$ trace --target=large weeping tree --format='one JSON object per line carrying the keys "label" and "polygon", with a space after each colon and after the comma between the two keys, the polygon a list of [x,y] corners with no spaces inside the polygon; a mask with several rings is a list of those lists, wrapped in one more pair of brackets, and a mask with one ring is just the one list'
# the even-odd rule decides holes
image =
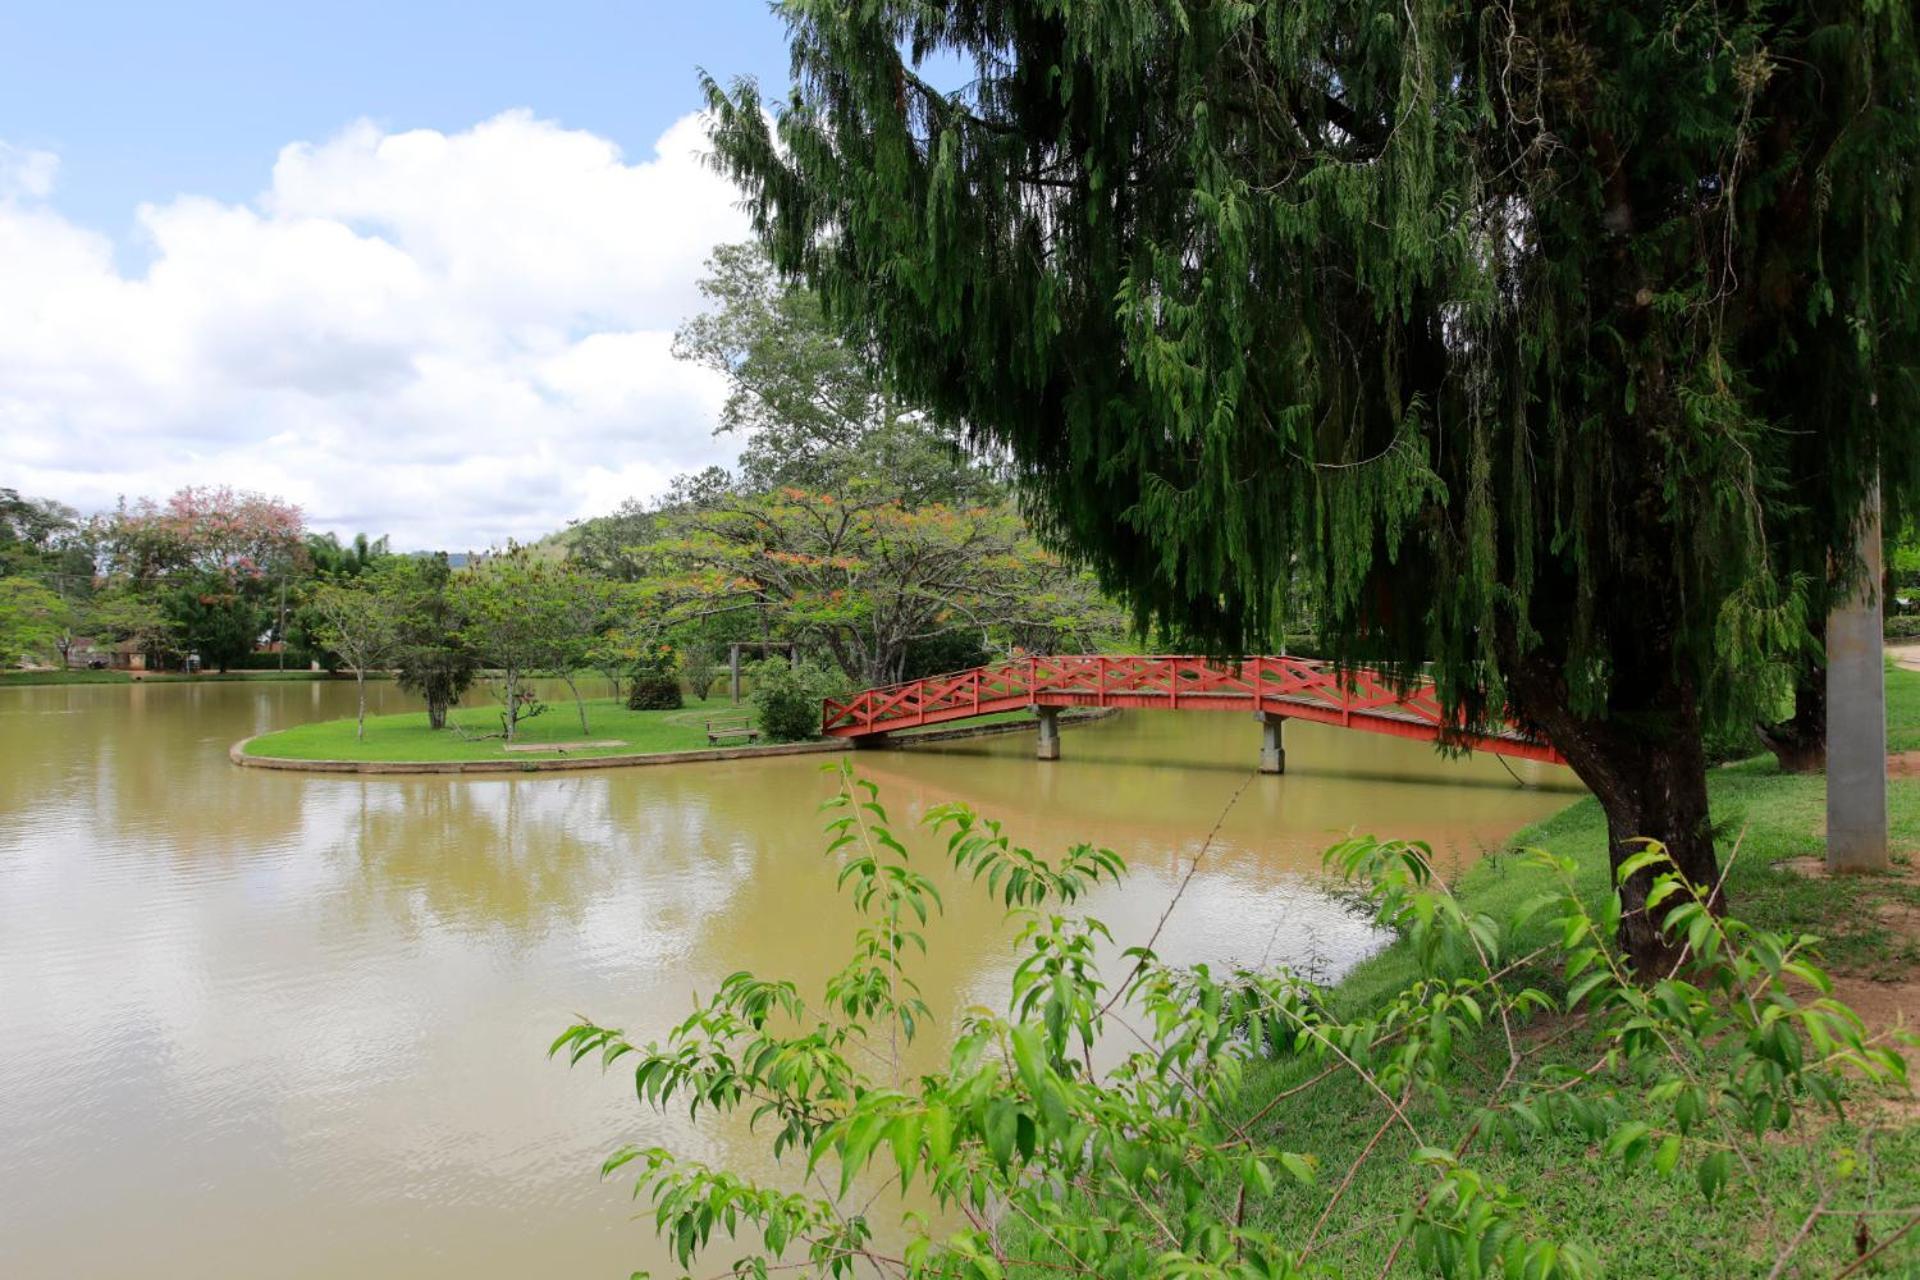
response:
{"label": "large weeping tree", "polygon": [[[1811,624],[1805,565],[1840,547],[1876,467],[1894,495],[1909,487],[1916,449],[1915,157],[1920,121],[1912,11],[1908,3],[1571,3],[1566,0],[967,0],[946,4],[790,0],[793,94],[766,104],[751,83],[709,84],[719,162],[743,183],[760,232],[780,268],[803,277],[906,395],[1009,451],[1050,534],[1085,555],[1142,616],[1223,654],[1262,647],[1283,591],[1309,589],[1341,659],[1431,665],[1445,700],[1471,722],[1508,714],[1547,733],[1606,808],[1617,866],[1640,836],[1658,838],[1696,882],[1717,882],[1701,746],[1704,719],[1804,646]],[[1642,911],[1646,874],[1626,884],[1624,940],[1643,964],[1665,956]]]}

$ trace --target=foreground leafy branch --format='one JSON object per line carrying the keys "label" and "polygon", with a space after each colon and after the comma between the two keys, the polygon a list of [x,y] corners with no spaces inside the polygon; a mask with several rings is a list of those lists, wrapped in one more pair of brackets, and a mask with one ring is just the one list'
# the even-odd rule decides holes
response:
{"label": "foreground leafy branch", "polygon": [[[1680,956],[1669,974],[1636,982],[1616,947],[1618,898],[1597,914],[1574,891],[1572,862],[1540,851],[1524,854],[1554,885],[1504,921],[1469,909],[1436,877],[1425,845],[1354,838],[1331,849],[1328,863],[1357,884],[1380,923],[1400,932],[1419,967],[1413,982],[1358,1015],[1337,1016],[1320,988],[1293,973],[1170,967],[1145,947],[1124,951],[1129,977],[1112,991],[1099,970],[1107,928],[1067,910],[1090,889],[1125,874],[1113,852],[1080,845],[1056,861],[1032,853],[962,805],[936,808],[924,820],[954,865],[1015,915],[1018,954],[1005,1014],[962,1014],[943,1069],[908,1080],[901,1051],[934,1017],[910,971],[942,898],[896,834],[875,787],[842,765],[827,824],[828,852],[860,919],[849,958],[811,1002],[796,984],[736,972],[663,1039],[642,1045],[584,1019],[558,1036],[551,1053],[631,1068],[637,1096],[652,1107],[685,1106],[696,1123],[741,1113],[792,1173],[780,1187],[649,1146],[616,1150],[602,1170],[630,1172],[677,1264],[687,1270],[724,1246],[719,1274],[762,1278],[775,1271],[998,1280],[1010,1271],[1063,1276],[1276,1278],[1339,1275],[1324,1229],[1363,1168],[1388,1147],[1410,1153],[1418,1190],[1379,1228],[1394,1233],[1387,1271],[1405,1254],[1422,1271],[1448,1276],[1587,1277],[1599,1271],[1588,1248],[1541,1233],[1522,1192],[1489,1174],[1485,1158],[1497,1145],[1555,1131],[1583,1134],[1608,1159],[1646,1168],[1709,1205],[1811,1107],[1839,1114],[1851,1087],[1904,1081],[1904,1061],[1834,997],[1807,938],[1773,935],[1707,909],[1712,887],[1688,884],[1651,843],[1620,874],[1654,876],[1648,902]],[[1345,1076],[1380,1113],[1372,1139],[1339,1169],[1263,1137],[1274,1108],[1314,1106],[1313,1092]],[[1309,1079],[1242,1119],[1247,1067],[1261,1059],[1299,1060]],[[1312,1189],[1320,1211],[1274,1232],[1253,1212],[1285,1183]],[[918,1187],[937,1212],[873,1213]],[[1545,1051],[1570,1036],[1588,1044],[1578,1061]],[[1497,1082],[1476,1084],[1492,1043]]]}

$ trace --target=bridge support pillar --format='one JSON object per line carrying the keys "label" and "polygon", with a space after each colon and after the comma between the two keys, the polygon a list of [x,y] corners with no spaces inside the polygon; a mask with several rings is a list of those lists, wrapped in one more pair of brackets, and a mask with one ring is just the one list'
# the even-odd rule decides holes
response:
{"label": "bridge support pillar", "polygon": [[1264,774],[1281,775],[1285,773],[1285,755],[1283,731],[1285,716],[1276,713],[1263,712],[1257,713],[1262,724],[1262,745],[1258,770]]}
{"label": "bridge support pillar", "polygon": [[1040,760],[1058,760],[1060,756],[1059,708],[1035,705],[1032,709],[1037,717],[1039,730],[1035,757]]}

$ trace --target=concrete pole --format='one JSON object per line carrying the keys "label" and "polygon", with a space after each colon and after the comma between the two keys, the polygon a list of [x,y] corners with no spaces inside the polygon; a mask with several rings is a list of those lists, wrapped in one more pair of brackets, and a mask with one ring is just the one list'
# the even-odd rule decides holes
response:
{"label": "concrete pole", "polygon": [[1888,831],[1884,673],[1881,588],[1883,572],[1879,491],[1877,481],[1864,502],[1859,539],[1860,578],[1846,598],[1835,602],[1827,620],[1827,869],[1833,873],[1877,871],[1888,867]]}
{"label": "concrete pole", "polygon": [[1283,731],[1285,716],[1276,713],[1263,712],[1256,713],[1262,724],[1262,746],[1258,770],[1264,774],[1281,775],[1285,774],[1285,755]]}
{"label": "concrete pole", "polygon": [[1050,761],[1060,759],[1060,742],[1058,720],[1059,708],[1037,705],[1032,708],[1038,718],[1039,732],[1035,759]]}

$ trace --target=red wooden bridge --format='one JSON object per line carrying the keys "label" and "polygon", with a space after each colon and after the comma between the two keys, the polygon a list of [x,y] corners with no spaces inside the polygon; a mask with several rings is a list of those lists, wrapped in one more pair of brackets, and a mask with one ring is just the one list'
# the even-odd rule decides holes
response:
{"label": "red wooden bridge", "polygon": [[1363,668],[1337,673],[1330,664],[1298,657],[1254,657],[1231,664],[1190,656],[1054,656],[1019,659],[861,692],[846,700],[825,699],[822,731],[829,736],[869,740],[891,732],[1029,707],[1040,717],[1042,759],[1058,757],[1057,714],[1063,708],[1091,707],[1252,712],[1262,717],[1268,732],[1261,766],[1271,773],[1284,771],[1280,723],[1294,719],[1430,742],[1442,740],[1477,751],[1556,764],[1566,763],[1552,745],[1511,728],[1469,734],[1448,723],[1430,682],[1399,690],[1383,676]]}

